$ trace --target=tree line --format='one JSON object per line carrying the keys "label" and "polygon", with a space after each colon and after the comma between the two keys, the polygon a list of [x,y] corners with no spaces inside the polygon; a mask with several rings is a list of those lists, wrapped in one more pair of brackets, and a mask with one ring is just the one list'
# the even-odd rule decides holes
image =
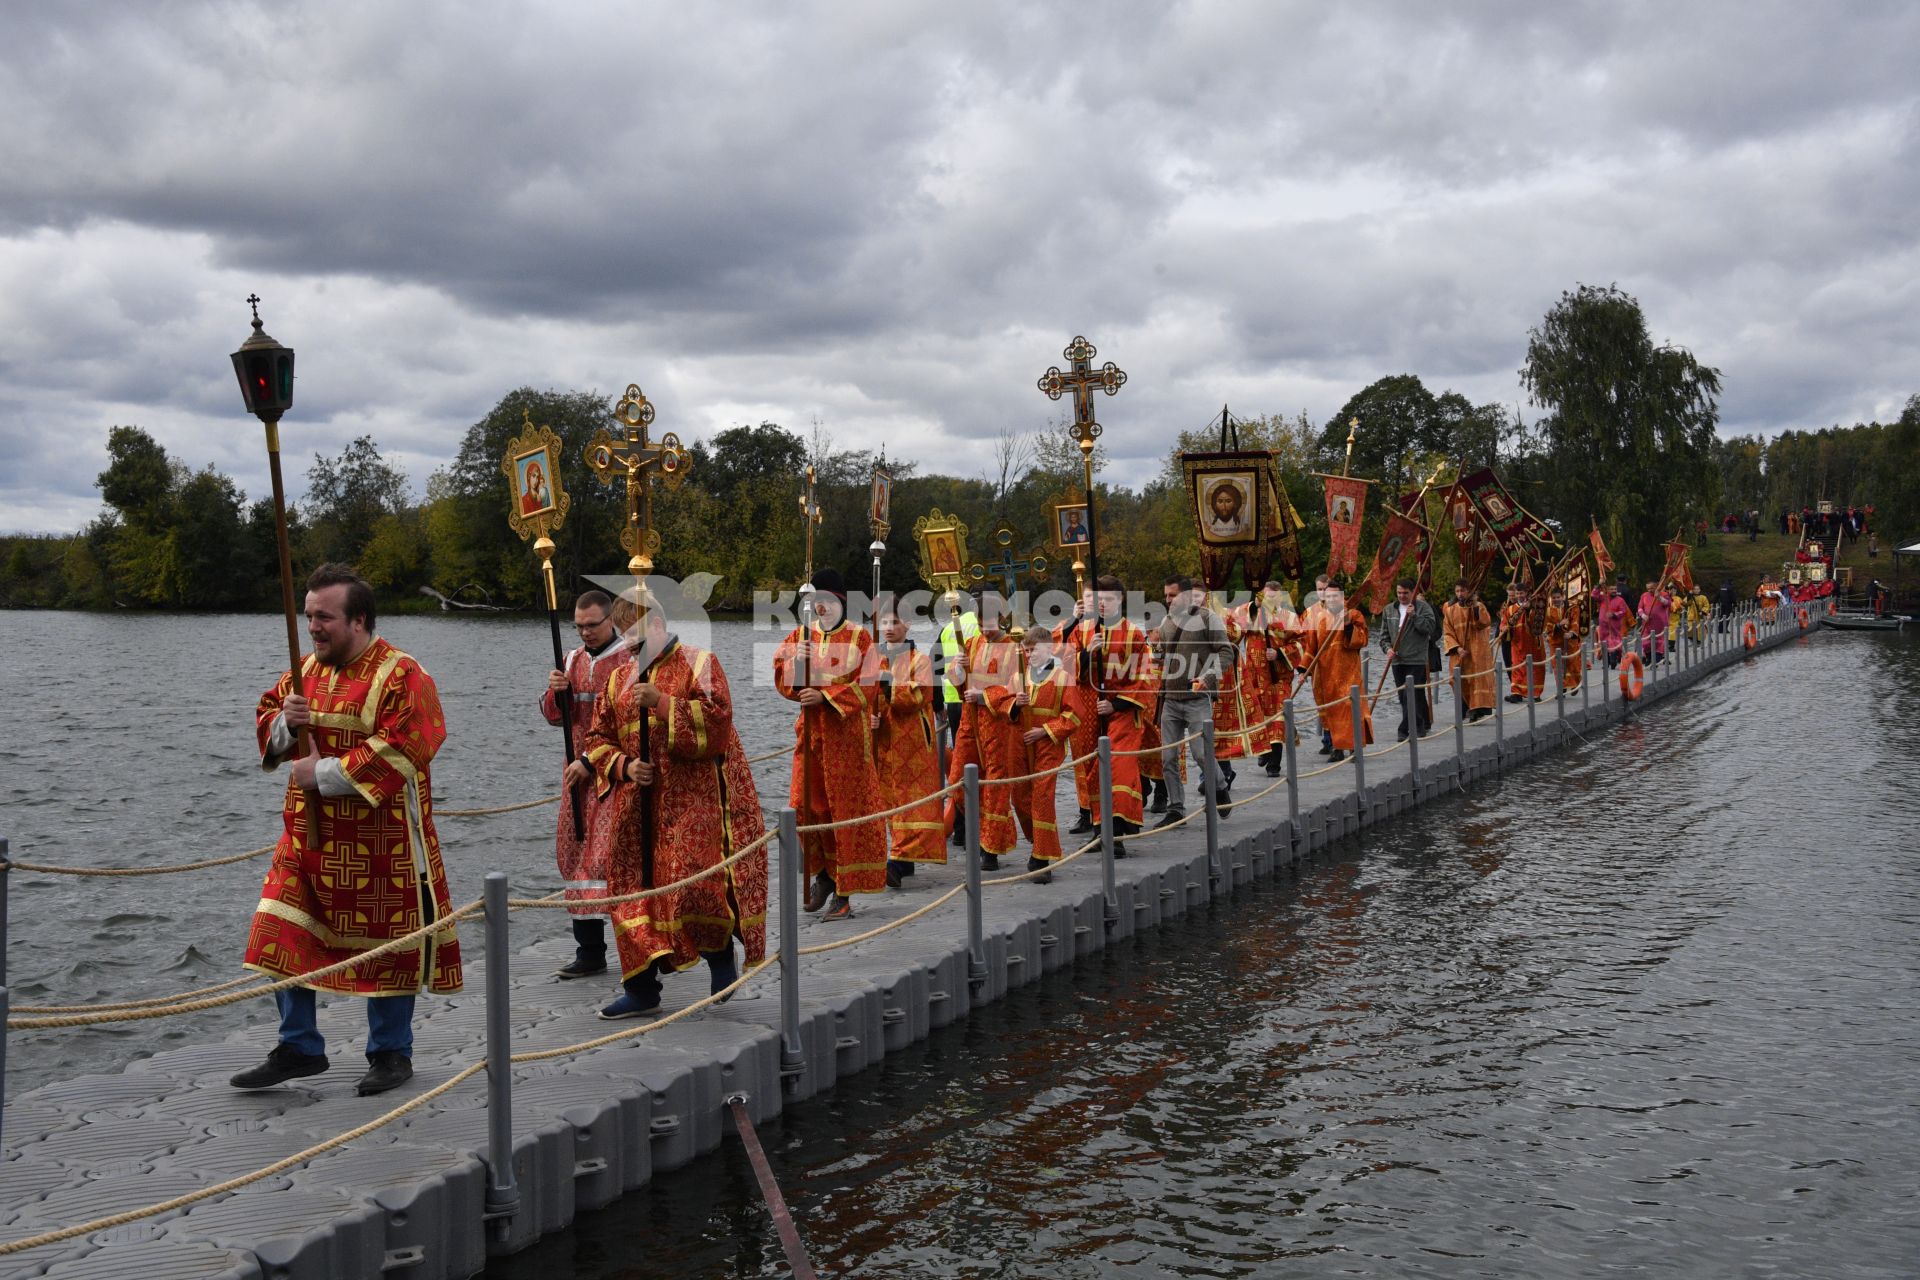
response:
{"label": "tree line", "polygon": [[[1382,377],[1356,393],[1324,423],[1274,413],[1237,417],[1238,448],[1273,450],[1288,498],[1306,521],[1299,538],[1308,581],[1329,553],[1318,472],[1342,469],[1350,420],[1359,420],[1351,472],[1377,480],[1364,522],[1362,573],[1393,497],[1418,487],[1435,466],[1495,466],[1520,502],[1576,540],[1597,523],[1627,574],[1657,573],[1663,540],[1726,509],[1794,510],[1822,499],[1875,507],[1880,527],[1906,533],[1920,527],[1920,394],[1896,421],[1722,440],[1716,434],[1720,375],[1685,350],[1653,343],[1638,302],[1613,286],[1581,286],[1564,294],[1530,335],[1519,379],[1538,415],[1429,388],[1411,372]],[[562,437],[561,479],[573,500],[554,555],[560,582],[579,588],[582,574],[621,572],[625,490],[601,485],[584,464],[586,442],[611,420],[608,396],[514,389],[466,431],[451,461],[428,476],[422,501],[370,436],[310,462],[304,499],[288,513],[296,574],[326,559],[356,564],[390,605],[423,601],[423,589],[465,602],[525,609],[541,602],[535,559],[504,519],[509,489],[499,461],[528,418]],[[0,537],[0,606],[244,610],[276,607],[279,589],[272,510],[210,465],[195,470],[134,425],[110,428],[100,516],[75,535]],[[694,445],[686,483],[654,504],[663,543],[657,572],[718,574],[715,607],[748,608],[755,592],[791,588],[803,577],[802,470],[812,464],[824,517],[815,534],[815,564],[836,566],[855,585],[871,581],[867,503],[872,452],[837,448],[828,433],[767,422],[732,427]],[[893,525],[881,585],[900,592],[919,586],[912,520],[935,507],[970,526],[970,559],[991,559],[996,528],[1013,529],[1016,557],[1045,544],[1049,503],[1080,483],[1080,458],[1062,420],[999,436],[988,475],[962,476],[924,470],[921,461],[891,457]],[[1101,569],[1150,592],[1164,577],[1197,569],[1198,543],[1179,454],[1219,448],[1217,427],[1181,433],[1155,476],[1139,488],[1098,486]],[[1444,592],[1458,573],[1450,533],[1435,538],[1434,587]],[[1069,565],[1052,556],[1046,586],[1070,586]]]}

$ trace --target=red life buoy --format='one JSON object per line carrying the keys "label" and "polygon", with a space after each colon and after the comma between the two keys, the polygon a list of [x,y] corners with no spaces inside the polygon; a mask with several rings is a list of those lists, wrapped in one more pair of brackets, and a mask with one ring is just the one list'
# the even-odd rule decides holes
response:
{"label": "red life buoy", "polygon": [[1836,615],[1838,611],[1837,601],[1830,599],[1827,609],[1828,616]]}
{"label": "red life buoy", "polygon": [[1810,621],[1808,609],[1803,605],[1798,608],[1797,615],[1797,619],[1799,627],[1803,631],[1807,629]]}
{"label": "red life buoy", "polygon": [[1758,633],[1756,625],[1752,620],[1747,620],[1744,625],[1742,635],[1744,647],[1749,650],[1755,649],[1758,642]]}
{"label": "red life buoy", "polygon": [[1624,655],[1619,675],[1619,684],[1623,698],[1629,702],[1637,701],[1643,693],[1645,682],[1645,673],[1644,664],[1638,652],[1629,651]]}

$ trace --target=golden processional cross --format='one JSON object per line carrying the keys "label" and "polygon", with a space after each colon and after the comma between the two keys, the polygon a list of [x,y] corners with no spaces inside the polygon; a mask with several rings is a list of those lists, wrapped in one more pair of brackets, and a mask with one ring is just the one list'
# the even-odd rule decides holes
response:
{"label": "golden processional cross", "polygon": [[815,495],[816,469],[810,463],[805,472],[806,487],[798,502],[803,519],[804,539],[804,591],[810,595],[812,591],[812,580],[814,569],[814,530],[822,523],[823,513]]}
{"label": "golden processional cross", "polygon": [[662,543],[652,519],[652,487],[656,476],[671,488],[678,488],[689,468],[690,460],[675,432],[665,432],[657,443],[649,438],[647,428],[655,420],[655,410],[636,384],[629,384],[612,417],[624,429],[618,440],[603,427],[586,446],[586,462],[603,484],[612,484],[616,476],[625,474],[628,502],[628,521],[621,534],[621,545],[630,552],[629,571],[638,580],[648,576],[654,568],[653,556]]}

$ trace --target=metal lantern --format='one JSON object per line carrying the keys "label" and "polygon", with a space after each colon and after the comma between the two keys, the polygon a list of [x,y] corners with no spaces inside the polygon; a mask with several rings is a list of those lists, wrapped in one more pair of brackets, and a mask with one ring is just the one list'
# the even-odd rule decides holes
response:
{"label": "metal lantern", "polygon": [[265,334],[258,312],[259,298],[255,294],[247,299],[253,310],[253,333],[231,357],[247,410],[268,423],[276,422],[291,407],[294,387],[294,351]]}

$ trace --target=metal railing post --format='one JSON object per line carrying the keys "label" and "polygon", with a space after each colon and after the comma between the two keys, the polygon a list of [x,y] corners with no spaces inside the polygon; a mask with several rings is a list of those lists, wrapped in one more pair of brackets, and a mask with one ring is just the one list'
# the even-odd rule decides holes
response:
{"label": "metal railing post", "polygon": [[777,823],[777,835],[781,864],[779,883],[781,1036],[782,1069],[789,1079],[797,1076],[806,1060],[799,1019],[799,925],[801,892],[805,877],[804,855],[797,831],[797,812],[788,805],[779,812]]}
{"label": "metal railing post", "polygon": [[1104,921],[1110,927],[1119,920],[1115,863],[1114,812],[1114,798],[1111,739],[1103,732],[1096,743],[1098,788],[1100,811],[1099,831],[1102,850],[1103,911]]}
{"label": "metal railing post", "polygon": [[1528,654],[1525,661],[1527,698],[1526,703],[1529,734],[1533,733],[1537,728],[1537,717],[1536,712],[1537,702],[1536,689],[1544,687],[1544,674],[1540,669],[1540,660],[1534,655]]}
{"label": "metal railing post", "polygon": [[[10,845],[7,837],[0,837],[0,988],[8,984],[7,959],[10,927],[9,922],[9,907]],[[0,1032],[4,1031],[4,1022],[0,1020]]]}
{"label": "metal railing post", "polygon": [[1356,795],[1364,800],[1365,780],[1364,757],[1365,722],[1363,704],[1363,694],[1359,685],[1350,687],[1350,701],[1352,720],[1353,744],[1351,755],[1354,767]]}
{"label": "metal railing post", "polygon": [[1294,707],[1290,700],[1283,703],[1283,731],[1285,735],[1283,756],[1287,786],[1289,819],[1291,824],[1292,840],[1298,842],[1301,838],[1299,827],[1299,785],[1297,759],[1298,746],[1295,731]]}
{"label": "metal railing post", "polygon": [[1451,677],[1455,701],[1454,733],[1456,753],[1456,776],[1462,776],[1465,746],[1464,732],[1466,709],[1464,705],[1464,683],[1457,665],[1451,673]]}
{"label": "metal railing post", "polygon": [[976,983],[986,981],[987,971],[984,949],[981,892],[981,784],[978,764],[970,763],[963,768],[963,793],[966,855],[967,919],[969,966],[969,980]]}
{"label": "metal railing post", "polygon": [[[1611,652],[1603,644],[1601,658],[1598,663],[1598,675],[1601,682],[1603,706],[1610,704],[1611,697],[1610,684],[1614,669],[1608,662]],[[1621,651],[1624,659],[1625,647],[1623,638],[1623,646]]]}
{"label": "metal railing post", "polygon": [[1217,883],[1223,875],[1219,854],[1218,828],[1219,818],[1216,789],[1219,771],[1215,756],[1215,728],[1210,715],[1200,726],[1202,754],[1201,768],[1207,854],[1210,880]]}
{"label": "metal railing post", "polygon": [[1509,677],[1508,690],[1504,693],[1499,686],[1496,663],[1496,684],[1494,710],[1496,725],[1496,743],[1504,743],[1504,723],[1506,699],[1511,689]]}
{"label": "metal railing post", "polygon": [[1430,674],[1426,680],[1419,683],[1409,682],[1409,728],[1408,745],[1411,782],[1414,802],[1419,801],[1419,756],[1421,732],[1418,713],[1420,698],[1425,697],[1431,706],[1432,690],[1429,686]]}
{"label": "metal railing post", "polygon": [[483,895],[486,931],[486,1036],[489,1175],[484,1204],[489,1218],[500,1220],[517,1213],[520,1199],[513,1168],[512,1073],[510,1046],[510,929],[506,873],[495,871],[485,875]]}

